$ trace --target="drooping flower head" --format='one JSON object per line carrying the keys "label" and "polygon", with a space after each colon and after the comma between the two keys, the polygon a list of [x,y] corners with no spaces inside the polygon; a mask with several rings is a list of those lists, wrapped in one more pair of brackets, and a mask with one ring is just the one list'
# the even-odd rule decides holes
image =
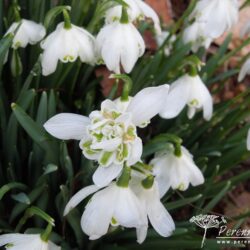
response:
{"label": "drooping flower head", "polygon": [[33,44],[32,45],[37,43],[43,39],[46,33],[46,31],[43,25],[34,22],[29,20],[23,19],[21,19],[20,22],[14,22],[7,31],[5,35],[16,32],[16,33],[13,39],[12,46],[13,49],[18,49],[19,47],[24,48],[29,44]]}
{"label": "drooping flower head", "polygon": [[48,75],[52,73],[56,70],[59,59],[62,63],[73,62],[80,58],[81,61],[85,63],[94,64],[96,60],[95,45],[95,39],[89,32],[82,28],[71,24],[70,27],[65,27],[65,24],[63,22],[58,24],[56,30],[49,35],[43,42],[42,40],[41,46],[44,51],[42,55],[42,71],[44,76]]}
{"label": "drooping flower head", "polygon": [[200,185],[204,183],[204,178],[202,173],[193,160],[193,156],[190,154],[186,148],[182,146],[181,149],[181,154],[177,155],[176,156],[174,148],[156,154],[154,158],[150,163],[153,167],[153,171],[156,177],[157,182],[159,185],[160,196],[162,197],[168,190],[171,186],[174,189],[178,189],[182,191],[186,190],[189,186],[190,182],[194,186]]}
{"label": "drooping flower head", "polygon": [[211,95],[209,91],[198,75],[194,76],[190,76],[186,74],[178,79],[170,86],[170,90],[163,108],[159,115],[162,117],[168,119],[176,117],[184,108],[187,104],[188,108],[188,115],[189,119],[193,118],[196,112],[197,111],[203,109],[203,116],[205,120],[210,120],[212,116],[213,110],[213,100]]}

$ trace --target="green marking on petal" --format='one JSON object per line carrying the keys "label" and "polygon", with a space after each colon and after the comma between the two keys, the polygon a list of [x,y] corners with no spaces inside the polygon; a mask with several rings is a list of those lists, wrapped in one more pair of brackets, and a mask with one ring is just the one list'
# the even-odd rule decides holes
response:
{"label": "green marking on petal", "polygon": [[178,187],[177,189],[181,191],[184,191],[185,190],[185,186],[184,183],[181,183]]}
{"label": "green marking on petal", "polygon": [[109,161],[113,154],[113,152],[104,152],[100,160],[100,164],[103,165],[107,165],[108,161]]}
{"label": "green marking on petal", "polygon": [[199,105],[199,101],[197,99],[193,99],[193,100],[189,102],[189,105],[194,106],[198,106]]}
{"label": "green marking on petal", "polygon": [[113,217],[112,216],[111,223],[113,225],[117,225],[118,223],[118,221]]}

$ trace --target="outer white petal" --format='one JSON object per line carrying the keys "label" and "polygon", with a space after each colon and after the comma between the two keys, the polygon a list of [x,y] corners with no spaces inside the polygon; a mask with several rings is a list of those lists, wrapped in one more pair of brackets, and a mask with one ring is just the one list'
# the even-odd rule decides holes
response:
{"label": "outer white petal", "polygon": [[190,86],[188,78],[185,76],[183,76],[173,83],[170,87],[169,93],[166,98],[162,111],[160,112],[160,116],[163,118],[168,119],[173,118],[179,115],[187,103],[189,97],[190,91]]}
{"label": "outer white petal", "polygon": [[90,238],[90,240],[94,240],[99,238],[107,233],[113,214],[114,208],[116,201],[117,195],[117,191],[116,186],[112,185],[100,191],[93,196],[87,206],[82,216],[81,222],[81,226],[83,230]]}
{"label": "outer white petal", "polygon": [[59,139],[65,140],[74,139],[76,140],[80,140],[85,136],[86,132],[86,126],[90,123],[89,118],[80,115],[68,113],[63,113],[56,115],[48,120],[44,125],[44,127],[50,134]]}
{"label": "outer white petal", "polygon": [[119,188],[119,194],[117,197],[116,204],[113,216],[118,222],[120,225],[126,227],[131,228],[133,227],[138,228],[142,226],[146,226],[144,218],[145,214],[146,214],[138,199],[135,195],[130,188]]}
{"label": "outer white petal", "polygon": [[96,40],[98,52],[103,59],[105,63],[109,70],[119,74],[120,72],[120,58],[121,48],[123,43],[122,38],[122,33],[121,24],[117,22],[104,26],[98,34]]}
{"label": "outer white petal", "polygon": [[160,194],[160,198],[162,198],[170,188],[171,186],[171,181],[169,176],[169,172],[168,170],[171,165],[172,164],[168,164],[168,162],[166,158],[164,157],[157,157],[153,159],[149,164],[153,166],[153,172],[155,176],[155,179],[157,183],[159,188],[158,189]]}
{"label": "outer white petal", "polygon": [[113,165],[111,165],[107,167],[99,166],[95,172],[92,178],[95,185],[99,187],[104,187],[111,183],[111,181],[118,177],[122,170],[123,166],[121,165],[111,164]]}
{"label": "outer white petal", "polygon": [[238,78],[238,82],[240,82],[244,79],[247,74],[250,74],[250,58],[246,60],[246,61],[241,68]]}
{"label": "outer white petal", "polygon": [[155,200],[150,207],[149,205],[147,210],[148,212],[149,219],[151,223],[154,228],[161,236],[166,237],[170,236],[173,232],[175,228],[175,226],[174,222],[172,218],[168,212],[165,208],[160,201],[157,201]]}
{"label": "outer white petal", "polygon": [[133,165],[139,161],[140,161],[142,155],[143,147],[142,140],[138,137],[137,137],[134,143],[131,148],[131,153],[130,151],[129,159],[127,161],[128,166],[129,166]]}
{"label": "outer white petal", "polygon": [[28,37],[30,45],[31,44],[35,44],[40,41],[45,37],[46,33],[46,31],[43,25],[35,23],[35,22],[28,20],[23,19],[22,21],[23,23],[23,28]]}
{"label": "outer white petal", "polygon": [[[141,55],[140,50],[141,52],[141,48],[144,51],[145,46],[142,38],[140,34],[134,26],[133,24],[124,24],[122,25],[123,31],[123,45],[121,53],[121,63],[125,72],[129,74],[132,70],[136,62]],[[143,48],[139,47],[143,46]]]}
{"label": "outer white petal", "polygon": [[248,131],[247,140],[247,148],[250,152],[250,130]]}
{"label": "outer white petal", "polygon": [[145,241],[147,235],[148,227],[149,226],[144,226],[136,229],[137,241],[140,245],[141,244]]}
{"label": "outer white petal", "polygon": [[82,189],[78,192],[70,199],[65,208],[64,212],[64,216],[65,216],[83,200],[88,196],[95,192],[99,190],[100,188],[95,185],[90,185],[92,186],[88,186]]}
{"label": "outer white petal", "polygon": [[132,120],[135,125],[138,126],[150,120],[160,112],[164,104],[168,94],[169,85],[161,85],[163,86],[156,87],[152,87],[146,88],[139,92],[132,100],[128,107],[127,111],[132,113]]}

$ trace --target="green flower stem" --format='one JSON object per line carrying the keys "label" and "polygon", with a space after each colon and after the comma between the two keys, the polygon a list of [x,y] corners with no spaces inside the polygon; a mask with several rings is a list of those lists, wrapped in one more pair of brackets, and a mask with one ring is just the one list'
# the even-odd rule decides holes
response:
{"label": "green flower stem", "polygon": [[53,228],[51,224],[48,224],[45,230],[41,235],[41,239],[46,242],[48,242],[50,236],[52,231],[52,227]]}
{"label": "green flower stem", "polygon": [[46,213],[37,207],[33,206],[29,208],[28,208],[25,213],[24,215],[19,222],[15,230],[17,232],[19,232],[21,228],[26,222],[27,220],[35,215],[38,216],[43,219],[47,222],[52,226],[54,226],[54,219]]}
{"label": "green flower stem", "polygon": [[197,67],[191,64],[190,64],[188,68],[188,72],[189,76],[194,77],[198,75]]}
{"label": "green flower stem", "polygon": [[20,8],[16,0],[13,4],[13,8],[15,19],[16,22],[20,22],[21,20],[20,12]]}
{"label": "green flower stem", "polygon": [[131,168],[126,166],[123,169],[122,175],[119,178],[116,184],[118,184],[116,185],[123,188],[127,188],[129,186],[129,182],[131,177]]}
{"label": "green flower stem", "polygon": [[182,155],[181,146],[182,145],[177,143],[175,144],[174,145],[174,149],[175,147],[174,151],[174,155],[177,157],[181,157]]}
{"label": "green flower stem", "polygon": [[149,189],[153,186],[154,182],[154,177],[155,176],[151,175],[149,176],[143,180],[142,181],[141,183],[142,185],[145,189]]}
{"label": "green flower stem", "polygon": [[72,27],[70,16],[67,10],[65,9],[63,9],[64,23],[64,28],[67,29],[71,29]]}
{"label": "green flower stem", "polygon": [[127,8],[123,6],[122,9],[122,17],[121,15],[120,23],[124,24],[128,24],[129,22],[129,16],[128,15]]}
{"label": "green flower stem", "polygon": [[111,78],[119,79],[123,81],[124,83],[123,89],[121,97],[121,101],[125,102],[129,100],[129,96],[132,88],[133,83],[131,78],[125,74],[113,74],[112,73]]}

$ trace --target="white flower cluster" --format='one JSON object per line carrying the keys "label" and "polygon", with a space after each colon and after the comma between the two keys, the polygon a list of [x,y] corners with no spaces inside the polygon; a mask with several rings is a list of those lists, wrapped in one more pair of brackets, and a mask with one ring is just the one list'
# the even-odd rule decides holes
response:
{"label": "white flower cluster", "polygon": [[[121,226],[129,228],[136,228],[138,242],[142,243],[146,238],[148,226],[148,219],[159,234],[165,237],[171,235],[175,227],[172,219],[160,200],[170,188],[182,190],[186,190],[190,182],[194,187],[204,182],[203,174],[195,164],[190,154],[185,148],[180,146],[177,154],[174,147],[157,154],[148,166],[143,164],[141,159],[143,146],[137,132],[138,127],[142,128],[148,125],[151,119],[158,114],[164,115],[173,118],[181,112],[185,105],[189,106],[191,118],[194,114],[196,109],[204,108],[204,117],[210,120],[212,113],[212,98],[199,77],[184,76],[176,82],[170,90],[168,85],[145,88],[134,97],[129,97],[125,100],[119,98],[114,101],[107,100],[102,103],[100,111],[94,111],[87,117],[74,114],[62,113],[53,117],[44,124],[45,129],[54,137],[65,140],[75,139],[80,141],[80,147],[85,157],[98,163],[98,167],[93,176],[94,185],[89,186],[84,188],[74,195],[65,208],[65,216],[85,198],[94,193],[82,216],[81,225],[84,232],[93,240],[97,239],[106,234],[110,226]],[[180,92],[184,94],[182,98],[178,97]],[[174,91],[177,84],[178,92]],[[171,103],[172,98],[176,103]]]}
{"label": "white flower cluster", "polygon": [[189,18],[190,25],[186,28],[183,35],[183,39],[185,43],[192,42],[192,49],[195,53],[200,47],[208,48],[213,40],[218,38],[225,32],[229,30],[236,24],[238,20],[239,4],[238,0],[200,0],[195,7]]}
{"label": "white flower cluster", "polygon": [[[145,53],[145,44],[141,35],[132,22],[138,19],[149,18],[153,20],[155,29],[158,35],[161,33],[160,21],[154,10],[148,5],[141,0],[123,0],[127,7],[117,6],[110,8],[105,15],[105,26],[101,29],[96,38],[83,28],[70,23],[69,15],[66,19],[66,21],[58,24],[56,30],[41,42],[41,48],[44,50],[42,54],[42,73],[46,76],[52,74],[57,68],[58,61],[64,63],[76,61],[79,57],[83,63],[94,64],[101,60],[103,60],[109,70],[117,73],[121,73],[121,67],[126,73],[130,73],[138,59]],[[22,19],[18,22],[13,23],[5,35],[15,34],[12,47],[14,49],[21,47],[26,47],[28,43],[33,44],[40,42],[45,36],[46,32],[43,26],[32,21]]]}

